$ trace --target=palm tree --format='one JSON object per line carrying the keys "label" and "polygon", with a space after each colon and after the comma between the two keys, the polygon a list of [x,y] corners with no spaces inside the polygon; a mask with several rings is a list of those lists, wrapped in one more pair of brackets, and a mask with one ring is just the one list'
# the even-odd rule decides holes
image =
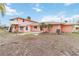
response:
{"label": "palm tree", "polygon": [[[5,5],[4,3],[0,3],[0,12],[3,17],[4,15],[6,10]],[[1,25],[1,20],[0,23]]]}
{"label": "palm tree", "polygon": [[31,17],[29,16],[28,15],[27,20],[31,20]]}
{"label": "palm tree", "polygon": [[64,22],[67,23],[69,21],[65,20]]}
{"label": "palm tree", "polygon": [[[4,3],[0,3],[0,12],[3,17],[5,13],[5,4]],[[1,25],[1,19],[0,21],[0,25]],[[0,26],[1,28],[3,26]],[[0,29],[3,30],[2,28]]]}
{"label": "palm tree", "polygon": [[46,28],[46,24],[45,23],[41,23],[41,25],[39,25],[43,28]]}
{"label": "palm tree", "polygon": [[3,17],[4,15],[6,10],[5,5],[4,3],[0,3],[0,12]]}
{"label": "palm tree", "polygon": [[52,24],[48,24],[47,26],[48,28],[49,33],[51,28],[52,28]]}
{"label": "palm tree", "polygon": [[43,29],[47,27],[48,26],[44,23],[41,23],[40,26],[41,31],[42,29],[44,33],[44,30]]}

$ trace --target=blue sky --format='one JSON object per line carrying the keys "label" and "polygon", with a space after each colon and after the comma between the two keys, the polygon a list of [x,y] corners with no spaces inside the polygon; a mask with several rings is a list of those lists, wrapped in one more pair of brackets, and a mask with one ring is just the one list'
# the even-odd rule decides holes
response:
{"label": "blue sky", "polygon": [[79,19],[77,19],[79,16],[79,4],[65,3],[40,3],[42,4],[38,3],[40,4],[36,3],[15,3],[17,4],[13,3],[8,3],[6,6],[6,13],[4,17],[2,18],[0,15],[1,21],[1,23],[4,24],[9,25],[11,17],[12,18],[18,17],[27,18],[27,16],[29,16],[33,19],[31,20],[40,21],[61,21],[61,19],[62,17],[63,20],[62,21],[67,20],[70,22],[72,22],[74,18],[75,21]]}

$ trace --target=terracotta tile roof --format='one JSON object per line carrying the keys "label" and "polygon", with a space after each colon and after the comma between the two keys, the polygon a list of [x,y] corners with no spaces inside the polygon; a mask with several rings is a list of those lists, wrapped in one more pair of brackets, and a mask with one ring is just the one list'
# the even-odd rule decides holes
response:
{"label": "terracotta tile roof", "polygon": [[18,17],[16,18],[9,19],[12,21],[18,19],[25,19],[23,18]]}
{"label": "terracotta tile roof", "polygon": [[17,20],[15,19],[20,19],[32,22],[37,23],[38,23],[38,22],[31,20],[26,19],[18,17],[16,18],[10,19],[10,21]]}

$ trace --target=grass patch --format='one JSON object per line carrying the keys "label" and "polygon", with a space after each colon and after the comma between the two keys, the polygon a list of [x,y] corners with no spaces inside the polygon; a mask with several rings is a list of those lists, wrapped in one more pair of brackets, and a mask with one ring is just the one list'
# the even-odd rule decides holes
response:
{"label": "grass patch", "polygon": [[2,29],[0,29],[0,32],[4,32],[4,30]]}
{"label": "grass patch", "polygon": [[79,37],[79,32],[73,32],[72,35],[77,36]]}
{"label": "grass patch", "polygon": [[73,34],[79,34],[79,32],[73,32]]}

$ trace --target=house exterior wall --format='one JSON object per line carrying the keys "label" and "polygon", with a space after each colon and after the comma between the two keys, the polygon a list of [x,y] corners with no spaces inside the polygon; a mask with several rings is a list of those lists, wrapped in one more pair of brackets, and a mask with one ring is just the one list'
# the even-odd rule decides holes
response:
{"label": "house exterior wall", "polygon": [[53,24],[49,32],[48,28],[43,28],[43,30],[41,31],[45,32],[56,33],[56,30],[59,29],[60,29],[61,32],[72,32],[74,27],[72,26],[74,25],[65,25],[57,24]]}
{"label": "house exterior wall", "polygon": [[18,32],[19,29],[17,24],[15,25],[11,25],[12,30],[10,31],[13,32]]}
{"label": "house exterior wall", "polygon": [[43,27],[42,32],[48,32],[48,28],[46,28],[48,27],[44,28]]}
{"label": "house exterior wall", "polygon": [[[19,32],[31,32],[31,27],[30,26],[25,26],[24,25],[22,30],[21,30],[19,25]],[[26,28],[26,27],[27,27],[27,31]]]}
{"label": "house exterior wall", "polygon": [[61,25],[59,24],[54,25],[56,24],[54,24],[51,29],[50,32],[52,33],[56,33],[56,30],[59,29],[61,30]]}
{"label": "house exterior wall", "polygon": [[16,31],[14,26],[12,27],[10,28],[12,28],[11,32],[15,32]]}
{"label": "house exterior wall", "polygon": [[31,26],[31,31],[34,32],[39,32],[40,30],[40,26],[36,26],[38,28],[34,28],[35,26]]}
{"label": "house exterior wall", "polygon": [[[12,32],[40,32],[40,26],[37,26],[37,28],[33,28],[35,27],[31,25],[25,26],[21,26],[24,28],[21,29],[19,25],[17,26],[18,25],[14,25],[12,29]],[[26,30],[26,26],[28,29],[29,30]]]}
{"label": "house exterior wall", "polygon": [[23,20],[19,18],[19,19],[16,20],[19,22],[23,22]]}
{"label": "house exterior wall", "polygon": [[59,24],[52,24],[52,26],[49,30],[47,26],[45,29],[44,27],[42,31],[45,32],[56,33],[56,30],[59,29],[61,30],[61,25]]}
{"label": "house exterior wall", "polygon": [[[72,32],[74,27],[72,26],[74,25],[63,25],[57,24],[53,24],[51,28],[50,27],[50,32],[48,28],[43,28],[43,30],[41,31],[45,32],[56,33],[56,30],[59,29],[62,31],[60,32]],[[14,25],[12,28],[12,32],[40,32],[41,30],[40,31],[40,26],[35,26],[38,28],[34,28],[34,26],[33,25],[23,26],[23,28],[24,29],[20,30],[20,26],[18,25]],[[26,30],[26,27],[28,27],[28,30]]]}
{"label": "house exterior wall", "polygon": [[73,25],[61,25],[61,31],[64,32],[72,32],[73,30]]}
{"label": "house exterior wall", "polygon": [[19,25],[19,32],[26,32],[25,28],[26,28],[24,25],[22,31]]}

